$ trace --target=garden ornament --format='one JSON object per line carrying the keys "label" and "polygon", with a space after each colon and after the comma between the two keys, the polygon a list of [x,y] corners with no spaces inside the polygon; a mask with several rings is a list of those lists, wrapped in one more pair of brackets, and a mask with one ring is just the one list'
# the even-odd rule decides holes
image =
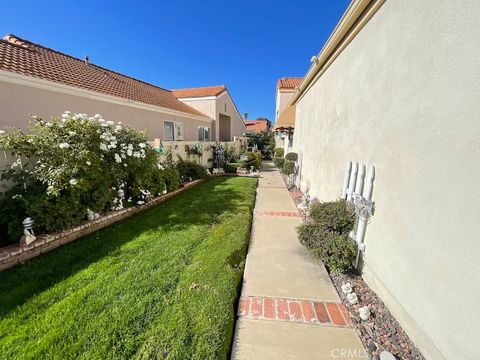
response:
{"label": "garden ornament", "polygon": [[359,308],[359,315],[362,320],[364,320],[364,321],[369,319],[370,315],[371,314],[369,309],[368,306],[364,306],[364,307]]}
{"label": "garden ornament", "polygon": [[36,240],[33,230],[34,220],[29,217],[28,217],[23,220],[22,224],[24,227],[24,234],[22,237],[21,241],[24,240],[25,244],[28,245]]}
{"label": "garden ornament", "polygon": [[352,287],[350,283],[343,283],[341,287],[342,291],[344,294],[348,294],[352,292]]}
{"label": "garden ornament", "polygon": [[348,294],[347,293],[347,298],[350,304],[353,304],[351,305],[358,303],[358,298],[355,292],[353,292]]}
{"label": "garden ornament", "polygon": [[379,356],[380,358],[380,360],[396,360],[397,358],[391,353],[387,351],[382,351]]}

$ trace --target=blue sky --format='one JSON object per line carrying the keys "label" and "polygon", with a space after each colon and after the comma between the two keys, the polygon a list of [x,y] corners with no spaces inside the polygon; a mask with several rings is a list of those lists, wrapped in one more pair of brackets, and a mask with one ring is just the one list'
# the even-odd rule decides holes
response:
{"label": "blue sky", "polygon": [[310,58],[320,50],[348,5],[349,0],[311,1],[152,1],[11,1],[1,0],[0,5],[0,35],[11,33],[27,39],[80,58],[87,54],[93,63],[137,78],[168,89],[226,84],[241,113],[247,112],[250,120],[262,116],[273,120],[275,108],[274,94],[277,79],[286,76],[304,76],[310,65]]}

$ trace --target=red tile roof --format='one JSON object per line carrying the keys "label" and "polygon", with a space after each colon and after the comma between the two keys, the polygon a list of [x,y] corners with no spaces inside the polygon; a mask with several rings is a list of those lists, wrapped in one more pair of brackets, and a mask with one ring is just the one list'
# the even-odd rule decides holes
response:
{"label": "red tile roof", "polygon": [[303,77],[282,77],[284,78],[279,79],[277,83],[277,89],[295,89],[295,87],[299,86],[303,80]]}
{"label": "red tile roof", "polygon": [[249,120],[245,121],[245,124],[247,132],[259,132],[268,130],[268,122],[265,120]]}
{"label": "red tile roof", "polygon": [[147,104],[158,106],[195,115],[206,116],[199,111],[179,101],[170,91],[130,77],[101,67],[62,53],[20,38],[14,35],[6,35],[0,42],[0,69],[71,86]]}
{"label": "red tile roof", "polygon": [[178,98],[201,97],[212,96],[216,96],[220,94],[226,90],[226,85],[220,85],[216,86],[204,87],[194,88],[176,89],[172,90],[173,94]]}

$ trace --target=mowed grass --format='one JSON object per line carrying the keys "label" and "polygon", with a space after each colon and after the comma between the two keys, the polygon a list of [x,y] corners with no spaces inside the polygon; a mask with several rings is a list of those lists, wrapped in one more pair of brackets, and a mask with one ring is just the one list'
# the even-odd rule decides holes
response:
{"label": "mowed grass", "polygon": [[0,274],[0,359],[220,359],[228,357],[233,331],[235,301],[238,295],[249,238],[256,183],[256,179],[238,178],[213,178],[161,204],[123,222],[104,229]]}

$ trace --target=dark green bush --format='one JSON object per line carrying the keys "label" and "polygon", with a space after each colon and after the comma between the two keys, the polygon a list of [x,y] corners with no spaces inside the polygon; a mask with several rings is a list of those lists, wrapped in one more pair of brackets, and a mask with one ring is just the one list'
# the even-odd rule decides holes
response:
{"label": "dark green bush", "polygon": [[331,272],[339,270],[345,270],[351,267],[356,254],[356,247],[355,242],[346,235],[341,235],[332,233],[327,235],[322,241],[321,246],[316,246],[312,248],[313,255],[319,258],[323,263]]}
{"label": "dark green bush", "polygon": [[309,210],[309,218],[329,233],[334,233],[346,235],[353,229],[355,218],[351,211],[347,209],[345,200],[337,200],[339,201],[327,202],[319,202],[312,204]]}
{"label": "dark green bush", "polygon": [[291,153],[288,153],[285,157],[286,160],[295,162],[295,160],[296,162],[298,157],[297,153],[293,152],[289,152]]}
{"label": "dark green bush", "polygon": [[256,169],[260,169],[262,160],[262,157],[261,152],[254,152],[256,153],[250,152],[246,152],[245,154],[247,158],[246,163],[246,167],[249,168],[252,166]]}
{"label": "dark green bush", "polygon": [[355,217],[347,208],[344,199],[332,202],[316,203],[312,204],[309,211],[308,220],[297,228],[298,237],[301,243],[312,251],[314,255],[321,259],[324,264],[330,271],[343,270],[350,268],[356,252],[355,242],[349,238],[349,232],[353,229]]}
{"label": "dark green bush", "polygon": [[284,149],[282,148],[275,148],[275,157],[282,157],[283,159],[284,155]]}
{"label": "dark green bush", "polygon": [[239,162],[235,163],[226,163],[224,167],[225,172],[231,174],[235,174],[237,173],[237,169],[246,166],[242,163]]}
{"label": "dark green bush", "polygon": [[162,174],[162,177],[164,182],[166,186],[167,191],[172,191],[177,190],[180,184],[180,175],[177,169],[175,168],[165,168]]}
{"label": "dark green bush", "polygon": [[327,234],[324,229],[317,224],[311,221],[308,221],[298,226],[297,231],[300,242],[307,248],[312,249],[320,246],[324,239]]}
{"label": "dark green bush", "polygon": [[282,157],[274,157],[273,161],[276,167],[280,169],[282,169],[285,161],[286,160]]}
{"label": "dark green bush", "polygon": [[283,166],[281,170],[282,173],[286,175],[291,175],[295,173],[295,162],[286,160],[288,161],[285,161]]}
{"label": "dark green bush", "polygon": [[187,160],[182,160],[181,158],[177,164],[177,169],[180,175],[181,181],[189,181],[199,179],[204,179],[208,177],[206,168],[201,165],[194,162]]}

